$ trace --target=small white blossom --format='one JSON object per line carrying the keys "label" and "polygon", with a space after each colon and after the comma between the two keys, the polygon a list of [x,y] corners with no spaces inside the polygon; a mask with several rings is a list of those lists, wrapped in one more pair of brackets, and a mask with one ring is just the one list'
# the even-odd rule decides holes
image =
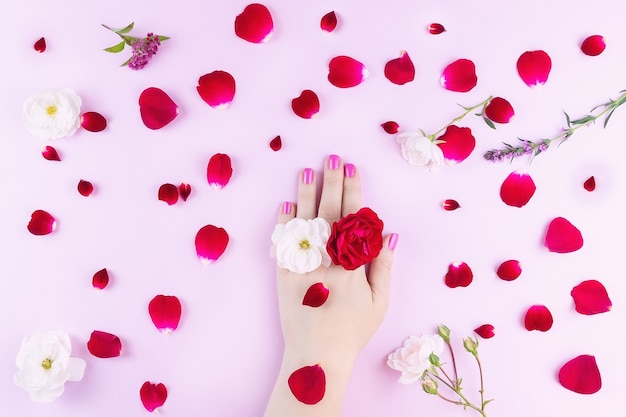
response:
{"label": "small white blossom", "polygon": [[295,218],[284,224],[277,224],[271,238],[273,245],[270,252],[271,256],[276,258],[278,266],[300,274],[310,272],[318,268],[320,265],[329,266],[331,261],[326,249],[326,245],[330,234],[330,225],[324,218],[318,218],[311,220],[307,220],[299,218]]}
{"label": "small white blossom", "polygon": [[80,109],[82,102],[81,98],[71,89],[63,89],[59,90],[45,90],[25,100],[23,107],[23,118],[27,128],[31,134],[40,139],[55,139],[70,136],[74,134],[80,125]]}
{"label": "small white blossom", "polygon": [[403,158],[408,161],[410,165],[416,166],[420,166],[429,171],[436,171],[444,164],[444,156],[440,147],[434,142],[420,133],[416,132],[408,132],[397,135],[396,141],[401,145]]}
{"label": "small white blossom", "polygon": [[403,346],[399,348],[388,356],[387,365],[393,369],[402,372],[398,382],[404,384],[410,384],[420,380],[424,372],[432,367],[429,356],[433,353],[439,357],[444,347],[443,339],[438,335],[423,335],[421,336],[411,336],[404,341]]}

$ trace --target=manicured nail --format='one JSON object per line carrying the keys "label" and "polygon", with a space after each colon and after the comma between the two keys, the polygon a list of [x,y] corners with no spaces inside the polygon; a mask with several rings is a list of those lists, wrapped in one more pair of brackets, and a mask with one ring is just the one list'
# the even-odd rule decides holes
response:
{"label": "manicured nail", "polygon": [[397,233],[392,233],[389,238],[388,243],[388,248],[392,251],[394,251],[396,247],[398,242],[399,236]]}
{"label": "manicured nail", "polygon": [[340,157],[337,155],[330,155],[328,158],[328,168],[332,170],[335,170],[339,168],[340,162]]}
{"label": "manicured nail", "polygon": [[305,168],[303,171],[302,176],[302,180],[304,184],[310,184],[313,182],[314,170],[310,168]]}
{"label": "manicured nail", "polygon": [[291,202],[286,201],[286,202],[283,203],[282,209],[282,213],[285,214],[290,214],[291,212],[292,206]]}
{"label": "manicured nail", "polygon": [[346,177],[353,177],[355,174],[355,167],[353,164],[349,163],[345,164],[344,165],[344,173]]}

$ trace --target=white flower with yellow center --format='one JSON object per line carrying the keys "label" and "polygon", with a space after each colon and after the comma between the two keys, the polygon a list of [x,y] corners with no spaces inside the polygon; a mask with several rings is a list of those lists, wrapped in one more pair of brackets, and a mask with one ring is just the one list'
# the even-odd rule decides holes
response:
{"label": "white flower with yellow center", "polygon": [[71,89],[63,89],[59,90],[45,90],[25,100],[23,107],[23,118],[27,128],[31,134],[40,139],[55,139],[70,136],[74,134],[80,125],[80,109],[82,102],[81,98]]}
{"label": "white flower with yellow center", "polygon": [[299,218],[295,218],[284,224],[277,224],[271,238],[273,245],[270,252],[271,256],[276,258],[278,266],[289,270],[293,272],[303,274],[317,269],[320,265],[329,266],[331,261],[326,249],[326,245],[330,234],[330,225],[325,219],[319,218],[308,220]]}

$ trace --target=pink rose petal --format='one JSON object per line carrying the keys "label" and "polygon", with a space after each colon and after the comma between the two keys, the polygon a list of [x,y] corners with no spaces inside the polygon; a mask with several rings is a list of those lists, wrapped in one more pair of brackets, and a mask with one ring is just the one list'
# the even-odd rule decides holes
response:
{"label": "pink rose petal", "polygon": [[310,286],[305,294],[303,298],[302,304],[307,306],[314,307],[319,307],[325,303],[329,295],[329,290],[327,286],[322,282],[318,282]]}
{"label": "pink rose petal", "polygon": [[447,274],[445,276],[445,283],[448,287],[452,288],[461,287],[465,287],[469,286],[473,279],[473,273],[471,269],[467,263],[458,261],[452,263],[449,265]]}
{"label": "pink rose petal", "polygon": [[46,41],[44,37],[42,37],[34,43],[34,48],[36,52],[42,53],[46,50],[47,46]]}
{"label": "pink rose petal", "polygon": [[95,330],[91,333],[87,346],[88,349],[91,354],[99,358],[108,358],[117,357],[122,354],[122,346],[120,338],[113,334],[101,331]]}
{"label": "pink rose petal", "polygon": [[570,360],[562,366],[558,373],[558,377],[559,381],[563,387],[574,392],[582,394],[592,394],[597,392],[601,389],[602,385],[601,375],[594,355],[580,355]]}
{"label": "pink rose petal", "polygon": [[179,113],[179,109],[175,102],[161,89],[155,87],[151,87],[144,90],[139,97],[139,104],[141,117],[144,125],[150,129],[155,130],[159,129],[167,125],[177,117]]}
{"label": "pink rose petal", "polygon": [[316,404],[324,398],[326,383],[325,372],[319,364],[302,367],[291,374],[288,379],[288,385],[292,393],[298,401],[308,405]]}
{"label": "pink rose petal", "polygon": [[394,84],[402,85],[414,80],[415,76],[415,68],[413,63],[406,51],[402,51],[400,57],[387,62],[384,69],[384,74],[386,78]]}
{"label": "pink rose petal", "polygon": [[148,309],[151,320],[158,330],[163,333],[170,333],[177,329],[182,313],[182,307],[179,299],[175,296],[161,295],[157,295],[149,302]]}
{"label": "pink rose petal", "polygon": [[282,140],[280,135],[278,135],[270,141],[269,145],[272,150],[276,152],[277,151],[279,151],[282,147]]}
{"label": "pink rose petal", "polygon": [[607,312],[611,310],[612,304],[607,291],[603,284],[596,280],[586,280],[573,288],[571,292],[575,305],[575,310],[579,313],[586,315],[592,315]]}
{"label": "pink rose petal", "polygon": [[158,192],[158,200],[163,201],[169,205],[173,205],[178,201],[179,193],[178,189],[174,184],[167,183],[160,186]]}
{"label": "pink rose petal", "polygon": [[56,226],[56,219],[51,215],[47,212],[43,210],[35,210],[32,214],[29,222],[27,226],[28,231],[34,235],[46,235],[51,233],[55,230]]}
{"label": "pink rose petal", "polygon": [[340,88],[347,88],[356,86],[363,82],[368,75],[368,73],[364,65],[360,62],[348,56],[335,56],[329,63],[328,81],[333,85]]}
{"label": "pink rose petal", "polygon": [[197,232],[195,239],[195,244],[197,255],[201,262],[206,265],[213,263],[224,253],[229,242],[229,236],[225,229],[210,225],[206,225]]}
{"label": "pink rose petal", "polygon": [[435,35],[440,34],[446,31],[445,27],[442,24],[438,23],[431,23],[427,28],[428,32],[431,34]]}
{"label": "pink rose petal", "polygon": [[108,272],[106,268],[104,268],[98,271],[93,275],[92,282],[93,287],[100,290],[104,289],[108,284],[109,282],[109,276]]}
{"label": "pink rose petal", "polygon": [[83,196],[87,197],[91,195],[94,190],[94,187],[91,182],[84,180],[80,179],[78,184],[77,187],[78,192]]}
{"label": "pink rose petal", "polygon": [[471,154],[475,147],[476,142],[470,128],[451,125],[447,127],[443,135],[442,135],[436,139],[443,142],[438,144],[442,151],[446,162],[450,165],[458,163],[463,161]]}
{"label": "pink rose petal", "polygon": [[314,91],[306,89],[302,91],[300,95],[292,100],[291,105],[293,110],[295,114],[302,118],[306,119],[310,119],[316,116],[319,112],[320,108],[320,104],[319,99],[317,95]]}
{"label": "pink rose petal", "polygon": [[503,182],[500,189],[500,197],[505,204],[516,207],[522,207],[527,204],[536,191],[536,186],[529,174],[519,171],[514,171],[508,175],[506,179]]}
{"label": "pink rose petal", "polygon": [[217,190],[217,189],[221,189],[227,185],[232,175],[233,171],[230,157],[226,154],[218,153],[211,157],[207,166],[207,180],[210,186]]}
{"label": "pink rose petal", "polygon": [[507,281],[512,281],[518,278],[521,274],[522,270],[522,266],[520,262],[516,260],[508,260],[501,263],[497,270],[497,274],[500,279]]}
{"label": "pink rose petal", "polygon": [[495,329],[493,325],[489,324],[484,324],[474,329],[474,332],[478,334],[481,338],[487,339],[492,338],[495,334]]}
{"label": "pink rose petal", "polygon": [[332,11],[323,16],[321,19],[320,24],[321,29],[326,32],[332,32],[336,28],[338,21],[336,13]]}
{"label": "pink rose petal", "polygon": [[94,132],[99,132],[104,130],[107,126],[107,122],[105,118],[100,114],[96,112],[86,112],[81,115],[80,119],[80,123],[83,128],[89,131]]}
{"label": "pink rose petal", "polygon": [[270,12],[267,7],[261,4],[254,3],[249,5],[235,18],[234,27],[235,32],[238,37],[252,43],[263,43],[269,40],[273,32],[273,20]]}
{"label": "pink rose petal", "polygon": [[389,121],[382,123],[381,126],[386,133],[391,134],[395,134],[399,132],[399,125],[397,122],[393,121]]}
{"label": "pink rose petal", "polygon": [[605,50],[606,46],[605,40],[603,36],[599,35],[593,35],[588,37],[582,42],[581,46],[581,50],[585,55],[592,56],[596,56],[600,54]]}
{"label": "pink rose petal", "polygon": [[441,85],[447,90],[457,92],[467,92],[473,89],[477,83],[477,77],[474,64],[471,60],[465,59],[458,59],[447,66],[442,73],[440,80]]}
{"label": "pink rose petal", "polygon": [[192,190],[190,185],[186,183],[181,183],[178,188],[178,192],[180,197],[183,201],[187,201],[188,198],[191,193]]}
{"label": "pink rose petal", "polygon": [[460,205],[456,200],[452,199],[446,199],[442,204],[444,210],[448,211],[452,211],[457,209],[460,208]]}
{"label": "pink rose petal", "polygon": [[596,188],[596,183],[595,178],[593,175],[586,180],[585,181],[583,184],[584,189],[590,192],[594,191]]}
{"label": "pink rose petal", "polygon": [[198,81],[197,92],[203,100],[213,108],[226,108],[230,105],[234,98],[236,87],[235,79],[227,72],[218,70],[201,76]]}
{"label": "pink rose petal", "polygon": [[167,398],[167,390],[164,384],[160,383],[156,384],[146,381],[140,389],[140,398],[143,405],[149,412],[153,412],[164,404]]}
{"label": "pink rose petal", "polygon": [[566,253],[573,252],[581,248],[584,242],[581,232],[570,222],[566,219],[561,217],[557,217],[550,222],[547,231],[544,244],[549,251],[559,253]]}
{"label": "pink rose petal", "polygon": [[494,97],[485,108],[485,116],[490,120],[496,123],[504,124],[508,123],[513,119],[515,114],[512,106],[509,101],[503,98],[499,97]]}
{"label": "pink rose petal", "polygon": [[518,59],[517,64],[518,73],[522,79],[528,86],[532,87],[543,84],[547,81],[552,65],[551,59],[547,53],[541,50],[524,52]]}
{"label": "pink rose petal", "polygon": [[60,156],[55,148],[51,146],[47,146],[43,149],[42,154],[42,155],[46,160],[53,161],[61,161]]}
{"label": "pink rose petal", "polygon": [[532,305],[527,311],[524,318],[524,324],[525,328],[529,331],[537,330],[542,332],[546,332],[552,327],[553,323],[553,318],[551,313],[547,307],[543,305]]}

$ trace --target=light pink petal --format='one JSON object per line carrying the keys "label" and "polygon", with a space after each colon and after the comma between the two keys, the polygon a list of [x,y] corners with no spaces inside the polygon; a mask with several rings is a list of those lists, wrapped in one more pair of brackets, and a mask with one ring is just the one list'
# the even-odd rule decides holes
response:
{"label": "light pink petal", "polygon": [[42,155],[46,160],[53,161],[61,161],[60,156],[55,148],[51,146],[46,146],[42,151]]}
{"label": "light pink petal", "polygon": [[325,394],[326,382],[325,372],[319,364],[309,366],[305,366],[291,373],[288,379],[288,385],[292,393],[297,400],[308,405],[316,404],[323,399]]}
{"label": "light pink petal", "polygon": [[504,124],[509,123],[513,119],[515,114],[512,106],[509,101],[503,98],[499,97],[494,97],[485,108],[485,116],[492,121],[498,123]]}
{"label": "light pink petal", "polygon": [[547,80],[552,66],[551,58],[545,51],[539,50],[524,52],[519,58],[517,62],[517,67],[518,73],[524,82],[531,87],[544,84]]}
{"label": "light pink petal", "polygon": [[445,283],[448,287],[452,288],[461,287],[465,287],[469,286],[473,279],[473,273],[471,269],[467,263],[458,261],[452,263],[449,265],[447,274],[445,276]]}
{"label": "light pink petal", "polygon": [[105,118],[100,113],[94,112],[86,112],[81,115],[80,119],[80,123],[83,128],[89,131],[94,132],[99,132],[104,130],[107,126],[107,122]]}
{"label": "light pink petal", "polygon": [[201,262],[206,265],[213,263],[224,253],[229,242],[229,236],[225,229],[210,225],[206,225],[197,232],[195,239],[195,244],[197,255]]}
{"label": "light pink petal", "polygon": [[87,346],[88,349],[91,354],[99,358],[108,358],[117,357],[122,354],[122,346],[120,338],[113,334],[101,331],[95,330],[91,333]]}
{"label": "light pink petal", "polygon": [[173,205],[178,201],[179,193],[178,189],[174,184],[167,183],[160,186],[158,192],[158,200],[163,201],[169,205]]}
{"label": "light pink petal", "polygon": [[603,284],[596,280],[586,280],[573,288],[571,292],[575,305],[575,310],[580,313],[586,315],[592,315],[607,312],[611,310],[612,304],[607,291]]}
{"label": "light pink petal", "polygon": [[559,381],[562,386],[567,389],[580,394],[593,394],[599,391],[602,386],[602,382],[601,375],[594,355],[581,355],[572,359],[563,365],[559,371],[558,376]]}
{"label": "light pink petal", "polygon": [[34,48],[36,52],[42,53],[46,50],[47,46],[46,41],[44,37],[42,37],[34,43]]}
{"label": "light pink petal", "polygon": [[566,219],[562,217],[557,217],[552,220],[549,225],[547,231],[544,244],[549,251],[559,253],[567,253],[576,251],[582,247],[584,242],[582,235],[579,229]]}
{"label": "light pink petal", "polygon": [[93,287],[100,290],[105,288],[108,285],[109,281],[109,276],[108,272],[106,268],[104,268],[98,271],[93,275],[92,282]]}
{"label": "light pink petal", "polygon": [[300,95],[292,100],[291,106],[295,114],[302,118],[306,119],[310,119],[316,116],[319,112],[320,108],[320,104],[319,99],[317,95],[314,91],[306,89],[302,91]]}
{"label": "light pink petal", "polygon": [[368,75],[367,69],[365,67],[362,63],[348,56],[335,56],[329,63],[328,81],[333,85],[340,88],[347,88],[356,86],[363,82]]}
{"label": "light pink petal", "polygon": [[522,270],[522,266],[520,262],[516,260],[508,260],[501,263],[497,270],[497,274],[500,279],[507,281],[512,281],[518,278],[521,274]]}
{"label": "light pink petal", "polygon": [[527,311],[524,318],[524,324],[525,328],[529,331],[537,330],[542,332],[546,332],[552,327],[553,323],[553,318],[551,313],[547,307],[543,305],[532,305]]}
{"label": "light pink petal", "polygon": [[269,145],[272,150],[276,152],[277,151],[279,151],[282,147],[282,140],[280,135],[278,135],[270,141]]}
{"label": "light pink petal", "polygon": [[151,320],[159,331],[163,333],[169,333],[177,329],[182,313],[182,307],[179,299],[175,296],[161,295],[157,295],[149,302],[148,309]]}
{"label": "light pink petal", "polygon": [[218,70],[201,76],[198,81],[197,92],[203,100],[213,108],[225,108],[230,105],[234,98],[236,87],[235,79],[227,72]]}
{"label": "light pink petal", "polygon": [[336,13],[332,11],[323,16],[321,19],[320,24],[321,29],[326,32],[331,32],[336,28],[338,21]]}
{"label": "light pink petal", "polygon": [[593,35],[588,37],[582,42],[581,46],[581,50],[585,55],[592,56],[596,56],[600,54],[604,51],[606,47],[606,43],[604,37],[600,35]]}
{"label": "light pink petal", "polygon": [[211,157],[207,166],[207,182],[215,189],[221,189],[227,185],[232,175],[233,171],[230,157],[226,154],[218,153]]}
{"label": "light pink petal", "polygon": [[190,184],[185,183],[181,183],[178,188],[179,195],[183,201],[187,201],[187,199],[191,193],[192,189],[190,185]]}
{"label": "light pink petal", "polygon": [[474,332],[478,334],[481,338],[487,339],[491,338],[496,335],[495,334],[495,329],[493,325],[489,324],[484,324],[474,329]]}
{"label": "light pink petal", "polygon": [[34,235],[46,235],[51,233],[55,230],[56,226],[56,219],[52,215],[47,212],[43,210],[35,210],[32,214],[29,222],[27,226],[28,231]]}
{"label": "light pink petal", "polygon": [[477,83],[477,77],[474,63],[470,60],[466,59],[458,59],[447,66],[442,73],[440,80],[441,85],[447,90],[457,92],[467,92],[473,89]]}
{"label": "light pink petal", "polygon": [[445,27],[442,24],[438,23],[431,23],[427,28],[428,32],[431,34],[435,35],[440,34],[446,31]]}
{"label": "light pink petal", "polygon": [[303,298],[302,304],[307,306],[314,307],[319,307],[325,303],[329,295],[329,290],[327,286],[322,282],[318,282],[310,286],[305,294]]}
{"label": "light pink petal", "polygon": [[77,187],[78,192],[83,196],[87,197],[91,195],[94,190],[94,187],[92,183],[88,181],[84,180],[81,179],[78,184]]}
{"label": "light pink petal", "polygon": [[586,180],[585,181],[583,185],[584,189],[590,192],[594,191],[596,188],[596,183],[595,178],[593,175]]}
{"label": "light pink petal", "polygon": [[386,133],[391,134],[395,134],[399,132],[399,125],[397,122],[393,121],[389,121],[382,123],[381,126]]}
{"label": "light pink petal", "polygon": [[385,77],[394,84],[402,85],[414,80],[415,76],[415,68],[413,63],[406,51],[402,51],[401,56],[386,63],[384,70]]}
{"label": "light pink petal", "polygon": [[175,119],[179,113],[179,109],[175,102],[161,89],[155,87],[151,87],[144,90],[139,97],[139,104],[141,117],[144,125],[150,129],[155,130],[159,129],[165,126]]}
{"label": "light pink petal", "polygon": [[516,207],[522,207],[527,204],[536,191],[536,186],[529,174],[519,171],[514,171],[508,175],[506,179],[503,182],[500,189],[500,197],[505,204]]}
{"label": "light pink petal", "polygon": [[442,135],[436,139],[443,142],[438,144],[442,151],[446,162],[450,165],[458,163],[463,161],[471,154],[475,147],[475,139],[470,128],[451,125],[447,127],[443,135]]}
{"label": "light pink petal", "polygon": [[442,203],[442,207],[447,211],[452,211],[457,209],[460,208],[460,205],[456,200],[452,199],[447,199]]}
{"label": "light pink petal", "polygon": [[146,380],[140,389],[140,398],[143,405],[149,412],[153,412],[164,404],[167,398],[167,390],[164,384],[160,383],[154,384]]}
{"label": "light pink petal", "polygon": [[254,3],[249,5],[235,18],[234,27],[235,32],[238,37],[252,43],[263,43],[269,40],[273,32],[273,20],[270,12],[267,7],[261,4]]}

